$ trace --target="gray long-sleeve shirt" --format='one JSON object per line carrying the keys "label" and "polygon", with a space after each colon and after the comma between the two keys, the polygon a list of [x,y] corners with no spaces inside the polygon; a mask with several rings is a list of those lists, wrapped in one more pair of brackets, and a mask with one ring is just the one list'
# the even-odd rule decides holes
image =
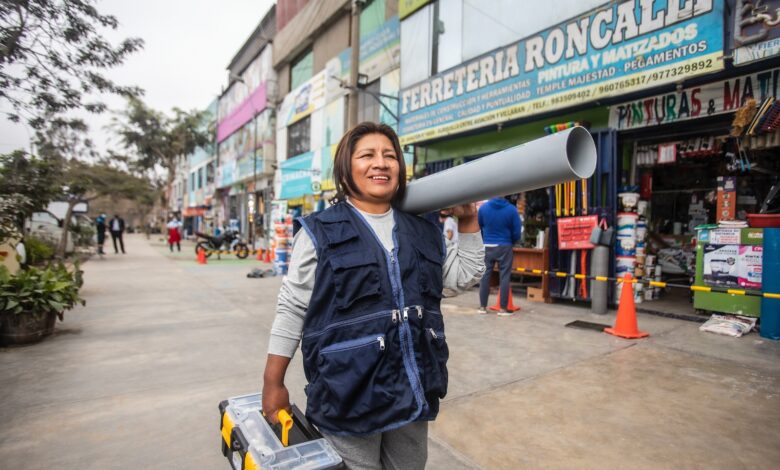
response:
{"label": "gray long-sleeve shirt", "polygon": [[[288,273],[282,283],[278,297],[276,315],[272,328],[268,353],[292,358],[300,342],[305,317],[314,286],[317,263],[316,251],[313,242],[305,230],[299,230],[294,239]],[[459,292],[473,285],[475,281],[481,278],[485,270],[484,257],[484,248],[480,231],[475,233],[459,233],[459,244],[447,244],[446,256],[443,267],[443,287]],[[377,235],[385,249],[389,251],[394,248],[392,233],[395,224],[392,209],[385,214],[371,214],[359,211]]]}

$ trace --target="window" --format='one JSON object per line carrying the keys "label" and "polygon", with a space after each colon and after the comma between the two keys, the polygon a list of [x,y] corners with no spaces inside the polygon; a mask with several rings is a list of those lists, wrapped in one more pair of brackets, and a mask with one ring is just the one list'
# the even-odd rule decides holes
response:
{"label": "window", "polygon": [[214,183],[215,167],[215,162],[211,162],[207,165],[206,170],[206,184],[210,184]]}
{"label": "window", "polygon": [[290,90],[293,90],[311,78],[313,73],[313,50],[310,49],[300,56],[291,66],[290,81]]}
{"label": "window", "polygon": [[206,167],[202,167],[198,169],[197,176],[197,188],[200,189],[203,187],[203,175],[205,168]]}
{"label": "window", "polygon": [[377,94],[380,93],[380,80],[376,80],[369,84],[364,88],[365,92],[358,93],[358,122],[370,121],[371,122],[379,122],[380,110],[381,106],[376,98],[369,93]]}
{"label": "window", "polygon": [[310,116],[309,116],[291,125],[287,129],[287,159],[310,151],[311,147],[311,142],[310,133],[311,129]]}
{"label": "window", "polygon": [[196,189],[195,172],[192,172],[190,176],[190,191],[195,191]]}

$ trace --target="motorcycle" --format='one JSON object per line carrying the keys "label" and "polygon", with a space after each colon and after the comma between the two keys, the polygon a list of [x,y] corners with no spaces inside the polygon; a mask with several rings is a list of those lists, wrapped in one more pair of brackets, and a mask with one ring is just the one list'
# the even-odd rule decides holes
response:
{"label": "motorcycle", "polygon": [[249,253],[248,245],[242,240],[236,231],[228,230],[218,236],[213,236],[200,232],[195,232],[196,237],[204,239],[197,242],[195,248],[196,255],[200,249],[204,249],[206,257],[210,257],[213,251],[226,250],[234,252],[239,259],[244,259],[248,257]]}

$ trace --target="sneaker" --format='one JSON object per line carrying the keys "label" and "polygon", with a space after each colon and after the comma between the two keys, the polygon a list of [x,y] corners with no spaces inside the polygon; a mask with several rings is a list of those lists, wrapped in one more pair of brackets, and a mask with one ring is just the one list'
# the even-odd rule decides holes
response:
{"label": "sneaker", "polygon": [[510,312],[506,310],[502,309],[497,313],[497,316],[504,317],[506,317],[513,316],[513,312]]}
{"label": "sneaker", "polygon": [[479,307],[477,311],[478,314],[487,314],[487,311],[485,307]]}

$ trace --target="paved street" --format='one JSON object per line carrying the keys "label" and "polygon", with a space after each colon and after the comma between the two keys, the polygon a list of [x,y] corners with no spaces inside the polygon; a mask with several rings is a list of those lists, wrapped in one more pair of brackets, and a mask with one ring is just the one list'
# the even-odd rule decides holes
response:
{"label": "paved street", "polygon": [[[431,427],[429,469],[602,468],[774,468],[780,460],[780,346],[753,333],[738,340],[699,332],[695,323],[640,314],[640,327],[652,334],[647,340],[627,341],[592,331],[563,328],[574,319],[612,324],[614,313],[599,318],[578,307],[530,303],[516,295],[514,301],[524,309],[513,318],[475,315],[476,291],[444,302],[450,352],[450,387],[439,418]],[[210,260],[206,266],[196,264],[191,244],[184,243],[182,254],[170,254],[161,242],[128,235],[128,254],[94,258],[84,265],[86,306],[67,313],[54,336],[34,346],[0,349],[0,467],[32,469],[192,468],[229,469],[220,452],[217,403],[227,397],[258,391],[280,278],[249,279],[244,276],[253,267],[269,267],[257,261]],[[294,402],[304,406],[302,367],[297,357],[286,380]]]}

